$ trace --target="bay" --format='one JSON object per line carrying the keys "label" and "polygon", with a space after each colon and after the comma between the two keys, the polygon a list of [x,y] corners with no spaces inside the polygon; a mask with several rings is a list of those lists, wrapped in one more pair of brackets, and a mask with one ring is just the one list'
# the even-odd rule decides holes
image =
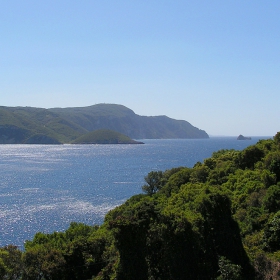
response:
{"label": "bay", "polygon": [[222,149],[232,149],[241,150],[256,143],[260,139],[265,139],[270,137],[252,137],[252,141],[237,141],[235,137],[212,137],[208,139],[191,140],[187,139],[163,140],[142,140],[145,145],[0,145],[0,247],[11,243],[22,248],[25,240],[32,239],[35,233],[40,231],[47,233],[65,230],[72,221],[81,222],[92,225],[101,224],[106,213],[111,209],[122,203],[131,196],[142,192],[141,188],[144,183],[144,177],[151,171],[168,169],[181,166],[192,167],[195,163],[211,156],[213,152]]}

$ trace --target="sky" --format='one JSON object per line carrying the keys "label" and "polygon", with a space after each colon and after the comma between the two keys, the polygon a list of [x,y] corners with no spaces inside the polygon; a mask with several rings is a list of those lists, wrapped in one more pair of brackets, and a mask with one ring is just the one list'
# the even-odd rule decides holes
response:
{"label": "sky", "polygon": [[248,136],[274,136],[280,129],[280,15],[280,0],[263,1],[257,0],[168,0],[79,0],[50,0],[46,1],[30,0],[11,0],[0,2],[0,106],[27,106],[44,108],[63,107],[82,107],[101,103],[120,104],[132,109],[137,115],[150,116],[166,115],[170,118],[184,120],[214,136],[237,136],[241,134]]}

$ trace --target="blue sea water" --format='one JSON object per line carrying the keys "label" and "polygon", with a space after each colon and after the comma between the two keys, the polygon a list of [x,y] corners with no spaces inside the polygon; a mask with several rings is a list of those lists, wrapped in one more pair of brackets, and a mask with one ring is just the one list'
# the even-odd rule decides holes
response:
{"label": "blue sea water", "polygon": [[195,163],[211,156],[213,152],[222,149],[232,149],[241,150],[250,145],[254,144],[260,139],[264,139],[269,137],[253,137],[251,141],[237,141],[235,137],[212,137],[208,139],[191,140],[187,139],[165,140],[142,140],[145,145],[0,145],[0,247],[12,243],[22,248],[25,240],[32,239],[35,233],[39,231],[48,233],[65,230],[72,221],[81,222],[89,224],[101,224],[106,213],[111,209],[122,203],[132,195],[141,193],[141,187],[144,183],[144,178],[150,171],[159,170],[163,171],[170,168],[182,166],[192,167]]}

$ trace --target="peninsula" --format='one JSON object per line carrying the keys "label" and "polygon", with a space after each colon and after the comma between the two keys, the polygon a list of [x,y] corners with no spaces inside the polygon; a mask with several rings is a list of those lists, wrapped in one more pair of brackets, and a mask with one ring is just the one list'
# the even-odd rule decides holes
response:
{"label": "peninsula", "polygon": [[61,108],[55,108],[49,109],[29,107],[8,107],[0,106],[0,144],[48,144],[71,143],[80,137],[94,131],[101,129],[106,129],[115,131],[125,135],[132,139],[194,139],[209,138],[208,134],[204,131],[183,120],[177,120],[164,116],[141,116],[136,114],[130,109],[122,105],[112,104],[96,104],[96,105],[85,107]]}

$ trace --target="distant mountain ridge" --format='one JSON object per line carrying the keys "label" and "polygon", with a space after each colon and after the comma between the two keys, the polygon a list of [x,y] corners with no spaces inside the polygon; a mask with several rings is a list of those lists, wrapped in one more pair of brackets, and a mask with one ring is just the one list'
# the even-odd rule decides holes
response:
{"label": "distant mountain ridge", "polygon": [[172,119],[166,116],[141,116],[136,114],[130,109],[122,105],[112,104],[98,104],[87,107],[55,108],[48,109],[29,107],[8,107],[0,106],[0,143],[11,143],[15,144],[22,143],[51,144],[66,143],[70,143],[79,137],[89,132],[100,129],[107,129],[119,132],[133,139],[172,139],[179,138],[192,139],[209,138],[208,134],[203,130],[198,129],[186,121]]}

